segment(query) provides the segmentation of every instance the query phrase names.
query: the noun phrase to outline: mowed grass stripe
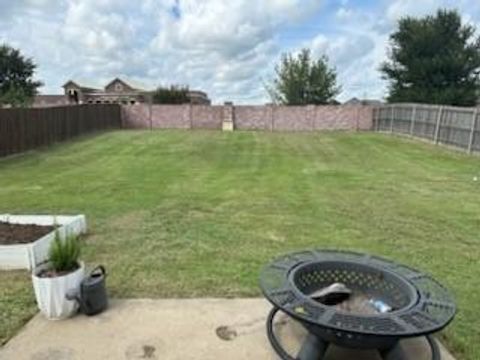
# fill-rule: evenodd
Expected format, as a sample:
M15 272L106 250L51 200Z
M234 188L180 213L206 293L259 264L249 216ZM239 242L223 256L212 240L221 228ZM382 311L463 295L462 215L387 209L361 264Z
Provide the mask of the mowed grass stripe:
M87 137L0 161L0 212L19 213L86 213L91 233L85 240L84 257L88 264L103 263L109 270L109 290L113 297L129 297L260 296L257 275L261 266L274 257L285 252L312 247L341 248L368 252L389 257L429 272L444 282L456 295L460 310L458 317L445 334L449 347L462 359L480 359L480 349L476 339L480 338L480 306L479 277L480 182L472 179L480 176L480 159L411 140L370 133L286 133L191 131L116 131ZM0 342L9 338L35 310L29 277L25 272L2 273L0 277Z

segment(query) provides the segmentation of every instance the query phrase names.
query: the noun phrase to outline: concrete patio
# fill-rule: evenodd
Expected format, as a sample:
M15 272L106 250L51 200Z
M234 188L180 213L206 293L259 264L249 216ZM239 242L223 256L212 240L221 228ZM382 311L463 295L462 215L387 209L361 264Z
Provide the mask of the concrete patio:
M95 317L88 317L81 315L66 321L47 321L40 315L35 316L16 337L0 349L0 360L71 360L96 359L111 360L160 359L164 360L209 359L226 359L230 360L257 359L273 360L278 359L270 348L265 331L265 319L270 306L264 299L169 299L167 300L122 300L112 301L110 309L104 313ZM279 317L277 327L278 334L292 354L296 353L305 334L304 330L297 324L284 317ZM353 354L349 351L332 348L327 355L328 360L354 359L359 360L378 360L377 354L366 351ZM430 354L424 339L412 339L402 344L414 360L428 359ZM442 347L442 360L454 360L451 355Z

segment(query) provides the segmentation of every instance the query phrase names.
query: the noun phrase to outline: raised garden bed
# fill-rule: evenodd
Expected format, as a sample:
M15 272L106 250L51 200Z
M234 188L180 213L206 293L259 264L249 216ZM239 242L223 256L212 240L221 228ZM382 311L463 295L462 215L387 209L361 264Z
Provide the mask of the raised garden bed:
M55 226L44 226L32 224L14 224L7 222L0 221L0 245L6 245L25 244L33 242L55 230Z
M41 263L47 260L50 243L55 239L55 229L62 240L68 235L77 235L85 233L87 229L85 215L69 216L31 215L6 215L0 215L0 270L26 269L31 270Z

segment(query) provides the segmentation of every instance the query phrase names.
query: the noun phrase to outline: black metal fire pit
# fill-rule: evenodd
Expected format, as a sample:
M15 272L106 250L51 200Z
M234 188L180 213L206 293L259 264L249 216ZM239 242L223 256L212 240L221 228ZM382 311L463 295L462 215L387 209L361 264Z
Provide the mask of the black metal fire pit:
M289 254L275 260L262 270L260 282L263 293L273 306L267 321L267 333L273 348L282 359L291 360L317 360L323 357L330 343L343 347L359 349L377 349L384 359L405 359L400 343L403 338L426 336L432 351L432 359L440 359L438 348L435 341L430 335L444 328L454 317L456 310L455 303L447 290L430 276L406 266L381 258L358 253L322 250L316 250ZM385 313L365 314L350 312L314 300L309 295L333 283L342 283L352 290L388 305L391 310ZM278 311L282 311L302 324L310 332L296 358L288 355L277 340L273 331L273 323L275 315Z

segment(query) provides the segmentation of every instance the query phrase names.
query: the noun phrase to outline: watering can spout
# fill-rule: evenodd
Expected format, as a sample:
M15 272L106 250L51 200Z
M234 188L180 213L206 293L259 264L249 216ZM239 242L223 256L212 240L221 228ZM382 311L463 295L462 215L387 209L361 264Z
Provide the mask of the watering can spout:
M66 299L70 301L76 301L83 310L84 305L80 294L80 290L71 290L66 293Z
M87 315L94 315L99 313L106 309L108 305L108 300L105 285L106 272L104 266L98 266L83 280L79 288L81 289L69 291L66 295L67 300L76 301L79 305L82 312Z

